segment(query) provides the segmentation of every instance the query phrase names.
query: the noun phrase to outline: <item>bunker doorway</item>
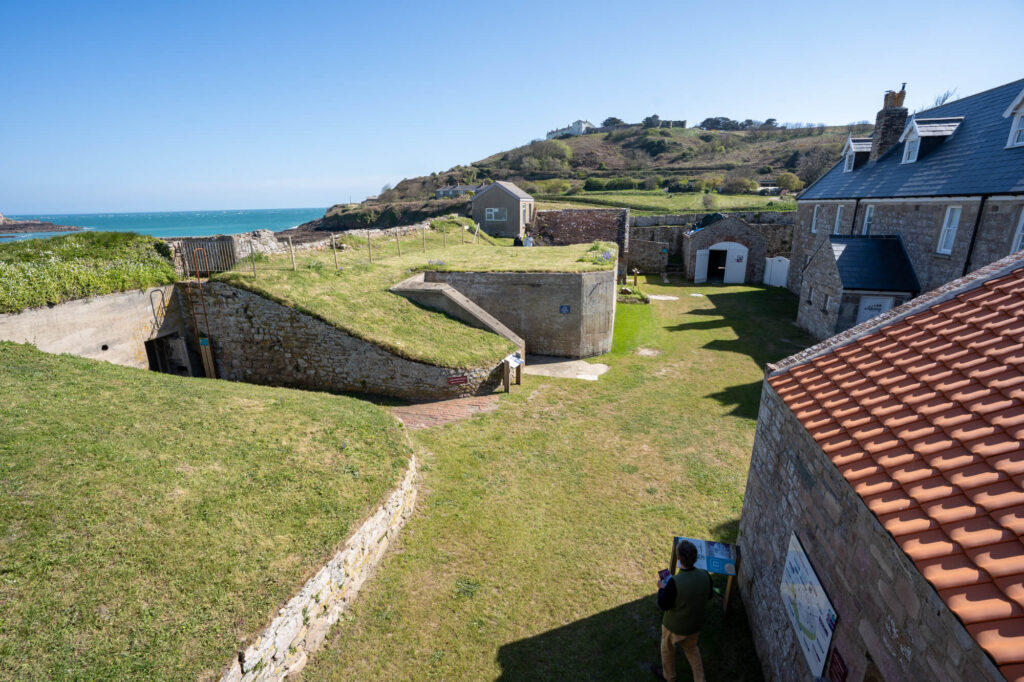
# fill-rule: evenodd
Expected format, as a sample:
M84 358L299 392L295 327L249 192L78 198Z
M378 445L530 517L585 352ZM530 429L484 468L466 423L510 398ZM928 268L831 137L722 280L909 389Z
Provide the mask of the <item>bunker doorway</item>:
M723 283L725 279L728 251L726 250L713 249L709 251L707 274L707 280L712 282Z
M144 342L150 370L163 373L184 376L193 376L189 355L184 339L177 335L169 335Z

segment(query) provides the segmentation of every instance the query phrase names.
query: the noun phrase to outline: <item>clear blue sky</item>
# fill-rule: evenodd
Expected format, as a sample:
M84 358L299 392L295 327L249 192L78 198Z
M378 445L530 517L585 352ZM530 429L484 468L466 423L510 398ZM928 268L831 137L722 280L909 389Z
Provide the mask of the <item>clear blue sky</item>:
M524 143L580 117L596 122L612 115L634 122L649 114L694 122L710 116L840 124L874 117L885 90L908 81L908 107L921 108L947 88L966 95L1024 77L1020 49L1024 2L1000 0L971 4L959 2L756 3L626 2L407 3L287 2L0 2L4 42L0 73L0 211L6 214L323 206L377 192L383 184L472 161Z

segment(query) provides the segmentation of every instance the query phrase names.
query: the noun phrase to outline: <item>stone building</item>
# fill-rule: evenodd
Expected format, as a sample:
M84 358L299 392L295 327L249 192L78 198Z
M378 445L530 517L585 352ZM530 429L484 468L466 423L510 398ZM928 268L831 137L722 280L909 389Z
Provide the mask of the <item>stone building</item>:
M760 284L763 278L766 254L766 242L765 235L738 218L715 213L707 215L690 229L682 233L681 245L684 277L697 283L712 281L729 284L747 282Z
M841 679L854 680L1024 680L1024 397L1024 255L1016 253L767 368L738 538L743 553L737 578L766 678L772 680ZM792 566L802 566L802 583L794 584Z
M860 235L830 235L813 255L805 270L800 296L797 324L818 339L826 338L859 324L916 296L921 291L900 236Z
M513 183L502 181L496 181L489 185L486 185L475 194L472 201L472 218L490 235L502 237L511 237L522 236L525 229L535 219L536 211L533 198Z
M435 189L435 198L447 198L458 197L471 192L476 193L486 185L480 184L460 184L456 185L449 185Z
M597 130L597 126L588 121L582 120L576 120L568 126L563 128L550 131L546 133L546 139L552 139L563 136L577 136L586 134Z
M829 235L899 235L923 291L933 289L1022 248L1024 241L1024 80L1020 80L911 115L902 105L902 93L889 93L871 138L849 138L839 163L799 196L788 287L799 295L812 255L820 249Z

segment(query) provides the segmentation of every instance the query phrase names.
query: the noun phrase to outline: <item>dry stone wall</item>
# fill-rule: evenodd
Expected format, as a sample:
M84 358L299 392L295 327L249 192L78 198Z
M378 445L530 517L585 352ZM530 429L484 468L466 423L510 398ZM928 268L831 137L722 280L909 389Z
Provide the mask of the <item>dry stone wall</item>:
M780 584L791 533L796 533L838 616L833 643L849 668L849 680L861 680L871 660L884 680L1003 680L1002 676L960 622L826 456L773 389L765 381L747 484L738 540L742 553L738 581L765 678L776 681L812 679L786 612L789 607L781 597Z
M210 282L203 286L209 329L219 378L261 384L331 392L354 391L412 399L433 400L488 393L496 389L501 380L501 357L496 357L492 366L460 369L446 368L406 359L293 308L281 305L259 295L218 282ZM196 313L201 327L206 328L201 308L197 305ZM188 295L179 288L179 299L188 307ZM192 325L191 315L186 313L186 324Z
M669 255L670 243L663 241L651 241L641 240L634 237L631 241L631 249L628 255L628 269L631 273L634 268L644 273L665 273Z
M533 227L543 241L556 245L587 243L599 240L618 243L620 255L629 251L628 225L629 221L629 209L566 209L538 211Z
M319 648L329 631L358 595L362 585L371 575L412 512L417 496L417 463L414 456L400 484L377 510L347 541L342 549L302 587L298 594L282 607L270 624L230 665L220 682L248 682L281 680L302 670L311 654Z
M701 213L671 214L648 216L635 215L630 217L629 223L631 227L672 226L685 225L691 225L699 221L706 216L709 212ZM749 211L747 212L720 212L724 215L735 217L746 222L770 225L785 225L792 226L796 222L796 211Z

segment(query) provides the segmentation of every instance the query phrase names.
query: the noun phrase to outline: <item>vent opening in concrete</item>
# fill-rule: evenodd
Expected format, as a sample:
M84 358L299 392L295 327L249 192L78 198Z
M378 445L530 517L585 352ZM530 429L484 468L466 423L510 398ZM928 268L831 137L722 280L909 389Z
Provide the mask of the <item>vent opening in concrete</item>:
M168 374L183 376L193 376L192 364L184 338L176 334L153 339L145 342L145 347L150 370Z

